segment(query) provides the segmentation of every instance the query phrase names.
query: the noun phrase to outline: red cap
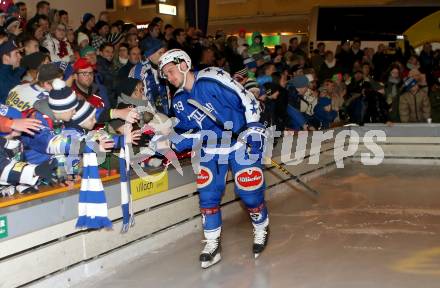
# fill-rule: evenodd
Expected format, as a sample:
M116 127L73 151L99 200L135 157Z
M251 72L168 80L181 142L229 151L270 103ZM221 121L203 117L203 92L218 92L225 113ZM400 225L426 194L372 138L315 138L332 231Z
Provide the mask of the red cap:
M74 63L73 67L75 72L79 71L80 70L86 69L90 67L93 69L94 69L94 66L85 58L80 58Z

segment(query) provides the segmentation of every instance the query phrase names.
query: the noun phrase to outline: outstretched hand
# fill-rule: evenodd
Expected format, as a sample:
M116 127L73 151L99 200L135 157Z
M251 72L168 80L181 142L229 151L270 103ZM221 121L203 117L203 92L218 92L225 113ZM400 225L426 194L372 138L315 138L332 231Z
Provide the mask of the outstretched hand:
M12 125L11 124L11 129L22 132L24 132L31 135L35 135L34 131L35 132L41 131L40 130L42 126L40 120L29 118L24 118L22 119L14 119Z
M99 151L102 152L110 152L112 148L113 149L115 144L113 140L104 135L100 135L97 141L99 145Z
M138 145L138 143L141 137L141 130L132 130L132 126L131 124L127 124L125 125L124 126L123 133L125 137L125 142L127 143L131 143L135 145Z

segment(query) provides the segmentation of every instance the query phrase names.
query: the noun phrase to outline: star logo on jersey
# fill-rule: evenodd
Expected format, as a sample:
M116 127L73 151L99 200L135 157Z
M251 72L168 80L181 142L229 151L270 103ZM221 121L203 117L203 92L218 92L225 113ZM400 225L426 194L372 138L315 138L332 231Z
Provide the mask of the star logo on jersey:
M217 73L217 75L222 75L223 76L224 75L224 71L222 70L218 70Z
M246 93L246 89L244 87L241 92L244 96L245 95L248 93Z
M255 100L252 100L251 105L252 105L252 109L251 110L252 114L257 114L258 110L257 112L256 106L257 104Z
M211 70L211 68L207 68L203 71L208 72L212 71Z

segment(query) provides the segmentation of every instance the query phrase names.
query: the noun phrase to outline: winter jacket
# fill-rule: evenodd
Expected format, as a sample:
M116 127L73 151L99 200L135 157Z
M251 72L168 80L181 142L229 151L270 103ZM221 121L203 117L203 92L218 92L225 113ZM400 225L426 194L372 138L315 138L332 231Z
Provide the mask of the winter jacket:
M300 109L301 97L303 96L299 95L299 94L297 90L291 81L289 81L286 88L288 97L288 104L294 108L298 110Z
M333 67L329 67L327 63L325 62L323 62L323 63L320 67L318 75L318 81L320 85L326 80L329 79L331 79L333 76L334 75L342 72L341 68L337 65L339 64L335 62L335 64Z
M340 66L343 73L351 73L353 68L354 60L355 62L355 57L351 49L349 51L341 50L335 57L337 60Z
M105 108L109 109L110 108L110 104L106 88L102 85L94 83L92 83L92 86L88 88L88 91L86 92L81 89L77 86L76 82L74 82L72 86L72 90L74 90L77 95L81 96L85 99L93 106L96 108Z
M15 185L18 191L22 192L28 188L37 184L39 177L35 175L35 169L37 166L22 161L21 156L21 148L22 146L19 140L7 140L0 136L0 184L1 194L8 195L12 195L15 191ZM12 189L12 192L8 193L4 193L4 189Z
M254 32L252 35L252 43L248 50L248 52L250 56L261 53L262 52L264 48L264 44L263 41L260 42L259 44L255 43L255 38L259 36L261 39L262 40L262 35L259 33L261 32Z
M426 122L431 116L431 107L429 99L427 93L427 89L420 89L413 95L410 90L406 92L401 95L399 105L399 111L401 122L405 123L410 122Z
M42 44L42 46L48 50L50 54L51 61L54 62L71 62L72 58L73 54L74 55L72 47L71 48L70 44L66 39L64 42L66 46L66 51L64 51L68 54L62 56L62 57L59 55L61 42L50 34L47 34Z
M115 74L112 61L110 61L99 55L97 57L97 70L96 81L101 84L106 88L107 94L111 107L115 107L117 103L116 104L116 99L115 84L114 79L115 81Z
M399 110L399 106L400 96L402 93L402 80L398 83L393 83L389 81L388 80L385 84L385 92L384 96L387 103L389 107L389 120L393 122L400 122Z
M324 129L328 129L333 122L337 116L337 112L333 110L329 112L325 111L325 107L329 105L331 105L331 99L327 97L320 97L317 104L314 109L314 116L321 124L321 128Z
M263 105L264 109L261 115L260 122L267 127L271 127L271 126L275 125L277 131L284 131L286 127L289 123L289 116L287 112L288 101L287 96L287 90L284 88L279 86L274 89L279 92L277 99L266 99Z
M232 76L238 71L242 69L243 67L243 60L242 56L238 54L232 49L228 47L226 47L224 52L226 59L229 64L230 71L229 71Z
M22 141L24 145L24 150L25 160L33 164L39 164L50 159L54 154L65 153L68 145L69 140L58 135L62 128L62 123L56 120L54 115L48 104L48 99L36 101L33 108L23 112L24 117L37 119L41 121L42 129L33 136L26 134L22 135Z
M5 104L5 102L7 98L10 91L16 86L20 84L21 80L21 78L25 72L25 69L20 67L20 68L13 69L12 65L8 65L0 64L0 104Z
M431 112L432 122L435 123L440 123L440 90L436 90L438 91L432 91L429 93L429 97L431 106Z

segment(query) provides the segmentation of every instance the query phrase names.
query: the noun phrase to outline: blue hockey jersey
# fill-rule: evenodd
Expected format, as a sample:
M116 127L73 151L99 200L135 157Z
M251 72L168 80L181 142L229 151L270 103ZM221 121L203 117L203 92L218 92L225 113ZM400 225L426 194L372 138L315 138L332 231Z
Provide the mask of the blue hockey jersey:
M174 111L174 115L178 118L179 122L175 128L183 131L194 130L192 131L209 130L215 133L218 139L222 138L222 133L225 129L219 126L202 111L187 102L190 99L194 99L214 114L221 123L227 123L232 124L232 132L238 134L246 129L247 124L260 121L260 108L259 103L251 92L247 91L242 85L230 77L229 73L219 68L210 67L196 73L196 77L194 85L191 91L186 91L182 89L178 90L172 100L172 108ZM177 150L189 149L187 141L185 145L176 145Z
M72 135L64 133L59 133L63 130L55 131L53 121L50 117L37 111L35 111L32 117L41 121L43 128L33 136L26 134L22 135L22 141L24 145L24 155L26 161L32 164L40 164L45 161L50 159L53 155L60 154L68 154L72 140L72 139L77 140L74 134Z

